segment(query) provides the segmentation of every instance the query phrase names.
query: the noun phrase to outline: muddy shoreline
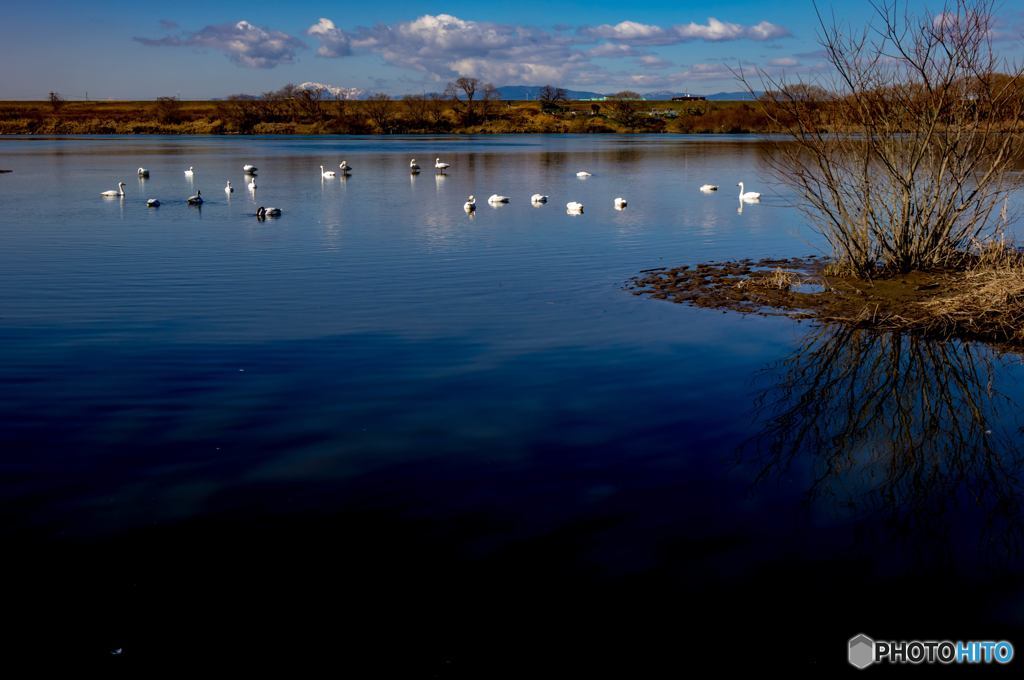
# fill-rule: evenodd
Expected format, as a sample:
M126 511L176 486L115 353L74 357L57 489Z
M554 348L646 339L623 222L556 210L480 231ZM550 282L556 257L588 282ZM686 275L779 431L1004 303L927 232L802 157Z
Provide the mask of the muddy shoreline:
M871 280L864 280L826 274L829 260L815 256L801 258L724 261L644 270L627 285L635 295L713 309L729 310L741 313L815 320L877 330L912 332L935 338L978 340L1024 348L1024 272L1017 268L975 268L913 273Z

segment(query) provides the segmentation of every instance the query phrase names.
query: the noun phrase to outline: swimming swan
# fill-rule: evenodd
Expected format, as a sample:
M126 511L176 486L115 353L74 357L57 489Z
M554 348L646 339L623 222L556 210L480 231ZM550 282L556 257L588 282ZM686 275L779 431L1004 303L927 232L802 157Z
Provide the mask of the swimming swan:
M411 173L415 174L419 172L421 168L417 163L415 158L410 160L409 168Z
M573 201L566 204L566 210L568 214L583 214L584 207L582 203Z
M257 167L251 164L244 164L243 167L243 172L246 174L255 174L257 171Z
M548 196L540 194L535 194L531 196L531 203L535 205L540 205L546 203L548 200Z
M713 192L719 189L718 185L709 184L705 184L700 187L700 191L707 193Z
M234 192L234 189L231 184L230 180L228 180L225 188L225 192L229 194Z
M349 174L352 170L352 166L348 164L347 160L343 160L339 166L343 174Z
M138 177L143 178L148 178L150 174L149 170L139 166L137 173Z
M264 219L267 217L275 217L280 216L282 212L281 209L273 207L269 208L263 207L262 206L257 209L256 216L260 219Z
M470 195L464 205L464 210L468 213L473 212L476 208L476 200L474 196Z
M618 197L614 199L614 208L617 210L622 210L626 208L628 204L626 200L622 197Z
M124 197L125 195L124 190L125 184L123 181L118 183L118 188L115 190L102 191L100 195L104 197Z
M496 194L492 194L488 199L488 203L493 204L504 204L509 202L509 197Z
M435 158L435 169L443 173L447 169L450 167L450 164L441 162L440 158Z
M760 200L761 194L757 192L744 192L744 184L741 180L737 185L740 189L739 198L742 201L752 202Z
M184 174L188 177L193 177L194 175L194 171L193 166L190 166L188 170L184 171Z
M192 196L188 197L187 202L190 205L197 205L195 206L201 205L204 201L201 195L201 191L197 189L197 194Z
M593 175L589 172L585 171L580 171L575 174L579 178L586 178L591 176Z
M254 176L250 181L247 186L250 191L254 191L257 189L257 185Z
M336 175L335 171L325 171L324 166L320 166L322 174L322 177L327 178L334 178Z
M155 208L160 206L160 200L153 198L149 198L146 202L147 207Z

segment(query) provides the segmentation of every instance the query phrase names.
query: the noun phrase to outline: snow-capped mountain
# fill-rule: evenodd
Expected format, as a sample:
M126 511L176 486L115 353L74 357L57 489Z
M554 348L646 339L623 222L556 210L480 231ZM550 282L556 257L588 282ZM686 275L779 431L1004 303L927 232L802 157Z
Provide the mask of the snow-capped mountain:
M316 82L304 82L297 87L301 89L318 89L325 90L333 97L350 100L359 99L363 98L365 94L365 90L358 88L347 88L334 85Z

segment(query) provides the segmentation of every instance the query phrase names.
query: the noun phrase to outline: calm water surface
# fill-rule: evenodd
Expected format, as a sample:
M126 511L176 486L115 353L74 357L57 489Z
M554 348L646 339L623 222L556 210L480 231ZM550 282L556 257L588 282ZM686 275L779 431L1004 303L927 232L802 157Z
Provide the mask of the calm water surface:
M822 248L785 191L769 183L764 143L746 138L515 136L475 138L0 138L0 227L0 525L22 627L11 647L55 658L137 659L337 655L339 667L405 668L442 677L530 669L658 665L729 651L735 639L752 661L783 639L794 641L791 664L843 669L846 639L861 631L880 639L1007 638L1024 646L1024 567L1020 558L1021 362L977 345L939 344L689 308L634 296L624 287L641 269L718 259L812 254ZM320 164L335 169L342 158L355 167L350 178L320 179ZM739 211L735 183L766 195ZM255 196L245 188L244 162L260 166ZM120 179L128 183L125 200L99 198ZM283 208L281 219L255 220L259 205ZM430 169L437 155L453 165L443 178ZM512 197L507 207L488 207L492 192ZM200 210L184 203L199 188L207 200ZM469 193L479 200L474 218L461 208ZM586 204L582 217L564 213L571 200ZM696 191L705 181L722 185L717 195ZM543 208L528 203L535 192L551 195ZM612 209L616 195L629 199L625 212ZM409 176L410 156L426 170Z

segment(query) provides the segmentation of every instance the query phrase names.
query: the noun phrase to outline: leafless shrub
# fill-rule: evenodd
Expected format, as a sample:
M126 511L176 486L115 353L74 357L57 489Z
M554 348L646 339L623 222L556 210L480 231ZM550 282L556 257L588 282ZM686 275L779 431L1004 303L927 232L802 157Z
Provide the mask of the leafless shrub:
M381 133L388 133L392 131L395 118L395 112L389 95L382 93L377 93L369 97L364 104L364 111L369 119Z
M1022 69L1000 60L992 46L994 0L951 0L942 12L911 15L904 0L887 0L874 4L874 21L860 32L846 32L836 19L826 20L819 12L820 40L832 69L832 79L816 83L788 82L760 72L761 88L769 94L760 101L766 114L796 143L778 145L771 162L779 178L802 195L802 208L832 246L838 270L866 278L881 274L949 267L973 242L991 237L995 224L993 212L1008 190L1008 169L1019 149L1024 99L1021 95ZM823 90L832 100L827 107L819 106Z
M165 124L172 124L181 122L182 118L181 107L181 102L175 97L163 96L165 97L158 97L154 106L156 117L159 122Z
M642 123L642 116L640 103L641 97L638 93L630 91L622 91L607 97L606 106L610 111L610 117L627 128L636 128Z
M322 88L296 88L292 95L298 114L301 119L314 122L323 120L325 118L322 103L327 91Z
M404 117L409 128L416 130L424 129L428 127L430 123L430 103L424 95L408 95L402 98L402 102L404 110Z

